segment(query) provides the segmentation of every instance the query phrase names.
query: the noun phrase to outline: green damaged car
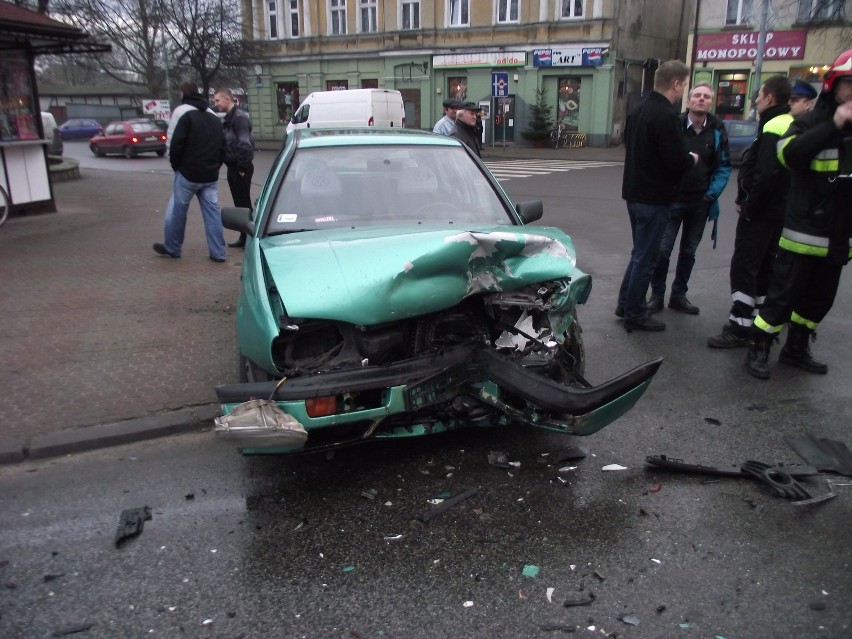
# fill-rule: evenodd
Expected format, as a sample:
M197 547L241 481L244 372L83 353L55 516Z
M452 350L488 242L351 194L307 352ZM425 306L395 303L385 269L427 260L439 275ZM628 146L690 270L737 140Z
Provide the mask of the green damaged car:
M469 426L528 425L576 435L590 435L627 412L644 392L662 361L655 359L598 386L584 379L585 354L576 310L590 296L591 278L577 267L572 240L561 229L527 225L543 216L541 201L513 204L485 166L457 140L405 129L302 130L288 136L252 211L236 208L222 209L224 227L247 234L237 318L240 382L216 387L223 415L216 419L215 433L247 453L284 453L328 448L379 439L421 436Z

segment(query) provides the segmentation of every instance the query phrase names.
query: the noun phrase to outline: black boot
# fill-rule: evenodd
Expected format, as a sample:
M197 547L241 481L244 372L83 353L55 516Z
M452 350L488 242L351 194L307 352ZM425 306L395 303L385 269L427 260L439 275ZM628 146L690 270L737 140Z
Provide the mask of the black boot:
M766 333L757 329L753 329L752 340L747 355L745 365L748 373L760 379L769 379L770 373L768 362L771 344L775 337L773 334Z
M809 346L809 341L815 338L815 333L806 327L791 323L789 327L786 342L779 355L780 362L796 366L808 372L818 374L826 374L828 369L827 365L812 358Z

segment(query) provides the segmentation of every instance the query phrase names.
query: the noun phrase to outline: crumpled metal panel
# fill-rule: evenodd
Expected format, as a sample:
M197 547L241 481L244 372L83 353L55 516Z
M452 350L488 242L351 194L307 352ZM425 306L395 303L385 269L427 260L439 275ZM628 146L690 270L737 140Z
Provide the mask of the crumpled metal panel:
M364 326L410 318L452 307L467 297L485 292L514 290L533 283L569 278L575 271L575 252L570 238L559 229L542 227L525 228L502 226L466 231L424 229L419 232L410 229L336 229L263 239L262 246L273 278L290 317L334 319ZM566 291L565 302L573 296Z

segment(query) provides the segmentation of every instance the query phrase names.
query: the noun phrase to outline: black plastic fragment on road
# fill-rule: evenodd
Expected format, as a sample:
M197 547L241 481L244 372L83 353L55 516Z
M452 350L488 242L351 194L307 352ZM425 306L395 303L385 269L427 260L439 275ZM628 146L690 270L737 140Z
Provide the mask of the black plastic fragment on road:
M550 624L542 624L539 626L542 631L550 632L555 631L559 631L571 633L575 632L579 628L575 625L566 624L558 623L552 623Z
M700 474L731 477L747 477L752 476L743 471L741 467L734 466L728 467L716 467L698 464L692 464L680 459L659 455L659 456L646 456L646 465L656 468L692 474ZM795 478L809 477L819 475L816 467L809 465L786 463L780 463L776 465Z
M821 471L830 472L852 477L852 453L845 443L836 440L820 439L809 433L798 436L786 436L785 440L801 458Z
M810 493L781 467L773 467L762 462L750 460L743 463L741 467L743 471L753 476L772 489L776 496L791 500L804 500L811 499Z
M65 636L82 632L85 632L92 628L95 625L92 623L82 623L68 626L64 628L57 630L52 633L52 636L55 637Z
M589 592L588 597L584 599L570 600L566 600L563 605L566 607L573 607L590 605L595 601L596 597L593 592Z
M821 611L826 609L826 605L824 601L814 601L809 604L809 608L812 610L817 611Z
M65 573L57 573L53 574L45 574L43 577L43 581L46 582L50 582L65 576Z
M704 419L706 423L717 426L721 425L721 421L715 418L709 417L705 417Z
M145 505L144 507L124 510L121 514L114 542L116 547L120 546L122 542L129 538L137 536L143 532L144 522L152 519L151 508Z
M479 489L469 489L446 499L442 502L425 511L419 515L418 519L425 523L461 502L477 494Z

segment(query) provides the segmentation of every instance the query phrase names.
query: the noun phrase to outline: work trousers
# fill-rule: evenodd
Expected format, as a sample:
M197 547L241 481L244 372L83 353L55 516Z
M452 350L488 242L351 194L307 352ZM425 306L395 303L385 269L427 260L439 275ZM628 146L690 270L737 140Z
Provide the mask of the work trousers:
M833 304L839 284L842 266L829 263L827 258L797 254L780 248L774 262L771 282L766 299L759 312L757 327L766 332L777 333L788 320L814 331L827 314Z
M772 267L778 248L778 243L784 220L761 217L747 218L740 214L737 224L734 249L730 270L730 285L732 293L732 305L729 317L729 323L733 333L742 336L748 336L755 316L765 300L772 275Z

